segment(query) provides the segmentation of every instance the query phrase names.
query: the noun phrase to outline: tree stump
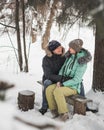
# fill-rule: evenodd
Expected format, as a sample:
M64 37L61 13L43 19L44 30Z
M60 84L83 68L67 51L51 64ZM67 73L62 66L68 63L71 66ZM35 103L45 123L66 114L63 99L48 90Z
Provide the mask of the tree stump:
M86 99L88 98L78 95L74 95L66 97L66 101L69 105L70 104L74 106L74 113L85 115L86 115L86 110L87 104L88 102L92 102L92 100L90 99Z
M29 109L33 109L34 108L34 104L35 94L33 91L28 90L24 90L18 93L18 105L19 109L21 109L23 111L28 111Z
M76 100L74 103L74 113L85 115L86 115L86 102L81 102Z

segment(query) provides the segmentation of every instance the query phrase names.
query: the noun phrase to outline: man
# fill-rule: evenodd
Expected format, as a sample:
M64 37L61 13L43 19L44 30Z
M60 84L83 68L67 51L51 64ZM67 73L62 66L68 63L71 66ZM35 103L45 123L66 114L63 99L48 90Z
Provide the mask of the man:
M40 113L44 115L47 111L48 107L48 103L47 103L45 91L48 85L49 86L50 84L57 83L59 81L61 81L62 77L63 76L58 75L59 71L64 63L65 59L64 53L65 51L64 49L58 41L54 40L52 40L51 42L50 40L48 47L47 46L48 54L47 52L43 59L42 63L43 71L43 78L42 82L44 87L43 90L42 97L43 95L42 102L42 106L39 110Z

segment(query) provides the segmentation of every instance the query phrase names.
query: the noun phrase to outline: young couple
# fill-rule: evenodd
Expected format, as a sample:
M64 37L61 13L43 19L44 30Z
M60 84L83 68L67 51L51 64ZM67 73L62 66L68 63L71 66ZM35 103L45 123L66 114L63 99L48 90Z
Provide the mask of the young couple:
M43 95L42 106L40 110L39 108L39 112L44 115L47 111L48 107L49 108L54 116L60 116L61 120L65 121L66 120L69 118L67 104L65 98L67 96L78 94L76 93L83 95L81 96L85 96L84 93L84 88L82 82L82 78L85 72L87 67L87 63L92 60L91 54L86 49L82 48L83 42L81 39L75 39L69 43L69 48L66 54L64 49L58 41L52 40L49 44L47 48L50 53L47 53L45 57L43 58L42 65L44 74L43 77L43 84L44 88L43 91Z

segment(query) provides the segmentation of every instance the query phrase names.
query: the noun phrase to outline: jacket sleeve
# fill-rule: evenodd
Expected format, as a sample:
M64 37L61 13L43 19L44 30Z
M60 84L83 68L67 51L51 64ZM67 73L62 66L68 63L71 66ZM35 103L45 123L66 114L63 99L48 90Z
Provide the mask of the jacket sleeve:
M43 69L43 72L46 78L54 82L56 82L61 81L62 77L63 76L56 74L58 75L54 74L53 73L53 72L50 67L49 63L44 57L42 65Z
M49 79L54 82L61 82L62 78L62 76L61 75L57 75L53 74L49 76Z
M87 66L87 64L81 65L79 64L73 78L64 82L63 81L63 85L68 87L69 86L73 86L79 84L82 80L82 78L86 70Z

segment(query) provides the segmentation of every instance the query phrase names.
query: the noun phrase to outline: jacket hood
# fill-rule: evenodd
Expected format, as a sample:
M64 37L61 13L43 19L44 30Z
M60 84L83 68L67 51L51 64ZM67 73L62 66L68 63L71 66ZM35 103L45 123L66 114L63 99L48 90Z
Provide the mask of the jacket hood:
M79 64L85 64L91 61L92 59L91 53L87 50L83 48L82 48L80 52L78 54L83 52L85 55L79 58L78 61ZM69 51L68 50L65 54L66 59L67 58L71 56L72 54L71 55Z
M45 52L48 57L52 57L53 53L47 48L49 47L46 47ZM63 46L62 48L62 56L64 56L65 52L65 48Z
M79 64L85 64L91 61L92 59L91 53L87 50L83 48L82 47L81 51L84 51L85 55L85 56L79 58L78 61ZM79 53L80 53L80 52L79 51Z

